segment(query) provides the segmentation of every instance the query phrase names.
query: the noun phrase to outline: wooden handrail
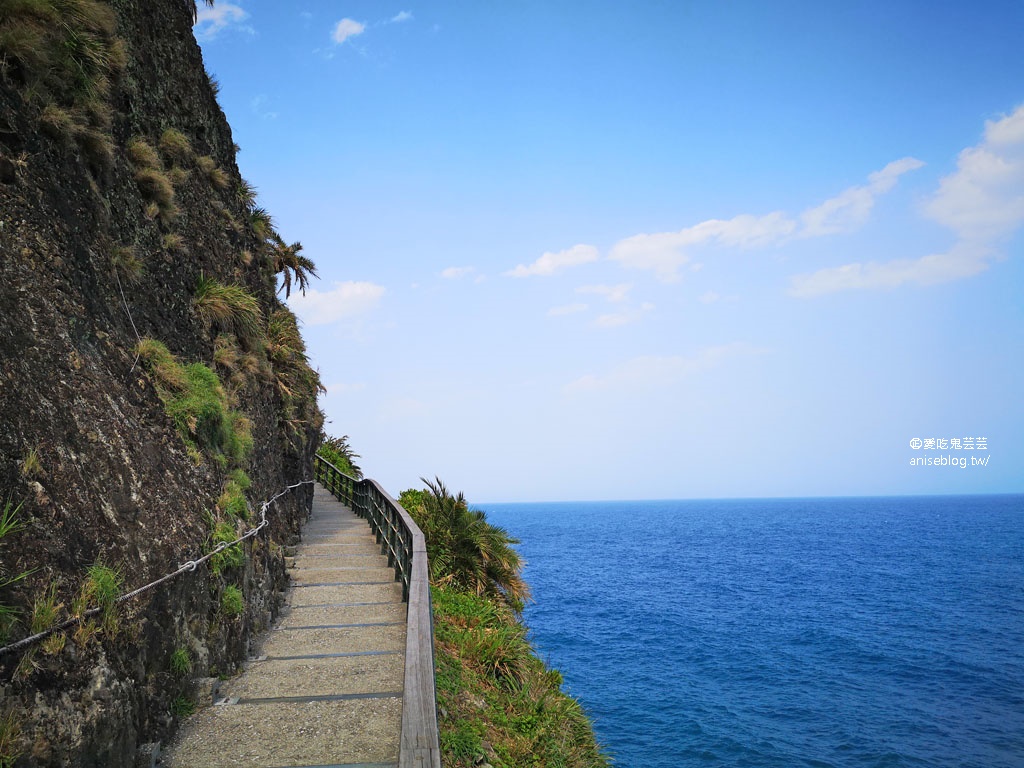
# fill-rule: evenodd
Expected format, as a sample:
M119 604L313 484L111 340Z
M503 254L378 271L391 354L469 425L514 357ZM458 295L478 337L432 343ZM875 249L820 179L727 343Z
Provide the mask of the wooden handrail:
M410 515L374 480L351 478L318 454L315 458L315 478L333 495L352 509L354 513L367 519L403 587L403 599L407 604L407 624L402 723L399 754L399 768L441 768L436 702L435 673L433 655L433 629L427 554L424 536Z

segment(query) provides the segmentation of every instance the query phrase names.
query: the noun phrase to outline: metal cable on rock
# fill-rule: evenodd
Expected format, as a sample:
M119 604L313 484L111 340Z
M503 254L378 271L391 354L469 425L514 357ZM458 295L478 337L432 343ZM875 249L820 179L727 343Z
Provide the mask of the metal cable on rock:
M210 552L196 559L180 564L177 569L147 584L121 595L114 600L115 604L123 603L161 584L171 580L184 573L194 572L199 565L209 560L217 554L250 538L269 525L267 513L271 505L287 493L301 486L312 484L314 480L304 480L287 487L260 505L260 523L231 542L221 542ZM29 636L9 645L0 648L0 656L29 646L44 639L52 634L66 630L80 623L84 619L97 615L103 611L102 606L86 610L81 616L73 617L43 631Z

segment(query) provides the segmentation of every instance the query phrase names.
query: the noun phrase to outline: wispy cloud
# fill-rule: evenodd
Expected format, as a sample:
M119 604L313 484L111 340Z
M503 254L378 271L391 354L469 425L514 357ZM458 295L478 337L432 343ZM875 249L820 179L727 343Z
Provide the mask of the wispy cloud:
M398 13L390 19L390 23L400 23L410 21L414 19L412 12L403 10Z
M629 268L653 271L660 281L671 282L679 279L679 269L692 261L692 252L699 247L716 246L721 248L748 249L779 245L794 238L810 238L852 231L865 223L878 196L892 189L901 175L922 166L921 162L913 158L902 158L869 175L867 185L852 187L793 218L781 211L760 215L742 214L726 220L714 219L704 221L676 232L638 234L620 241L611 249L610 258Z
M690 249L700 245L715 244L726 247L747 248L763 246L778 242L796 231L797 223L779 211L764 216L740 215L728 220L708 220L676 232L639 234L620 241L611 249L610 258L629 268L653 271L660 280L668 282L678 280L678 269L692 260Z
M595 327L602 328L614 328L619 327L637 322L647 313L651 311L655 308L654 304L646 302L636 308L623 310L618 312L599 315L594 322Z
M970 277L987 269L991 260L1001 255L1000 241L1014 232L1024 223L1024 106L1020 106L1013 113L998 120L986 122L983 139L979 144L965 149L959 154L956 171L940 180L938 189L924 207L924 215L953 231L957 240L946 252L883 262L857 262L792 277L790 293L795 297L809 298L846 290L891 289L907 284L930 285Z
M269 97L265 94L259 94L250 100L250 106L253 113L264 119L276 119L279 113L268 108L270 101Z
M203 5L198 8L196 20L193 30L196 38L201 41L208 41L214 39L220 32L229 27L233 27L252 33L253 29L244 23L250 16L244 9L237 5L225 2L218 2L214 7Z
M288 303L304 322L310 325L323 325L354 317L369 312L377 306L385 291L385 287L369 282L346 281L348 282L335 282L332 289L327 291L307 290L306 295L294 294L289 298Z
M599 391L619 390L632 391L654 389L672 385L683 379L715 368L732 358L760 354L766 352L742 341L726 345L708 347L691 356L640 356L632 359L604 374L583 376L564 386L564 392L570 394Z
M505 272L505 275L519 278L531 276L549 276L565 269L596 261L599 256L597 248L591 245L577 244L571 248L558 252L547 252L530 265L519 264L515 269Z
M442 278L453 280L466 277L472 274L477 270L472 266L453 267L452 266L445 269L440 273Z
M359 22L349 18L344 18L336 23L331 36L333 41L338 44L343 44L346 40L359 35L365 31L365 24Z
M811 274L793 276L791 284L790 295L800 298L810 298L846 290L867 289L892 289L908 283L923 285L931 285L969 277L984 271L988 266L986 259L991 251L968 244L959 244L946 253L930 255L915 259L900 259L884 262L853 263L837 267L823 269Z
M552 317L559 316L564 316L572 314L575 314L586 311L589 307L586 303L572 303L574 304L563 305L554 307L548 310L547 315Z
M863 225L868 219L877 197L891 190L896 184L900 176L910 171L923 167L924 163L914 158L908 157L890 163L881 170L870 174L867 185L851 187L820 205L803 212L800 217L801 222L800 237L809 238L854 231Z
M632 283L622 283L615 285L590 285L582 286L576 289L577 293L603 296L606 300L612 303L620 303L626 300L628 294L632 287Z

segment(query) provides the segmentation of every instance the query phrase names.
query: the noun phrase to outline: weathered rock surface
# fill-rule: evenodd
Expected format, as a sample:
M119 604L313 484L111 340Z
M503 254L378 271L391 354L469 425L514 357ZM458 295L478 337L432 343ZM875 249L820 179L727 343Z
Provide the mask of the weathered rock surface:
M99 164L76 143L40 130L41 106L26 95L32 84L16 61L0 51L0 279L0 507L11 499L25 528L0 539L0 604L21 612L6 641L28 635L33 602L53 583L66 615L90 565L98 561L120 568L130 590L203 553L227 470L207 456L197 466L134 351L139 336L157 338L183 361L213 363L215 334L194 311L192 301L201 275L243 287L258 298L265 317L278 307L273 264L263 254L240 195L234 144L190 29L192 8L182 0L113 0L117 35L126 45L128 60L109 90L111 159ZM0 719L21 755L17 766L134 766L137 753L169 738L183 701L198 695L193 680L238 670L253 633L269 625L286 579L281 545L294 537L308 512L311 487L289 493L270 512L271 527L253 540L245 565L214 576L206 565L123 606L117 631L102 631L86 643L69 636L63 650L0 655ZM319 423L284 412L280 388L269 363L237 391L235 406L251 420L254 449L245 468L254 483L247 497L256 503L309 476ZM210 156L228 182L214 185L194 162L186 162L174 191L178 214L165 222L149 212L125 149L139 135L155 145L167 127L187 136L195 156ZM246 611L230 617L221 610L221 594L232 583L246 595ZM130 249L144 267L131 279L115 265L117 249ZM177 649L187 649L193 672L174 672L169 659Z

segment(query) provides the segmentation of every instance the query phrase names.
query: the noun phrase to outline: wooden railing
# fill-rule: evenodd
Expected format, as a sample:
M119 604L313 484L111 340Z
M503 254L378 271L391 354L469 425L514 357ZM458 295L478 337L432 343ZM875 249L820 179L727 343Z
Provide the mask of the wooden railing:
M433 632L427 556L424 537L420 529L404 509L373 480L352 478L321 457L315 456L315 476L317 481L358 515L367 519L403 587L403 599L407 604L407 629L402 722L398 768L441 768L436 705L435 673L433 659Z

